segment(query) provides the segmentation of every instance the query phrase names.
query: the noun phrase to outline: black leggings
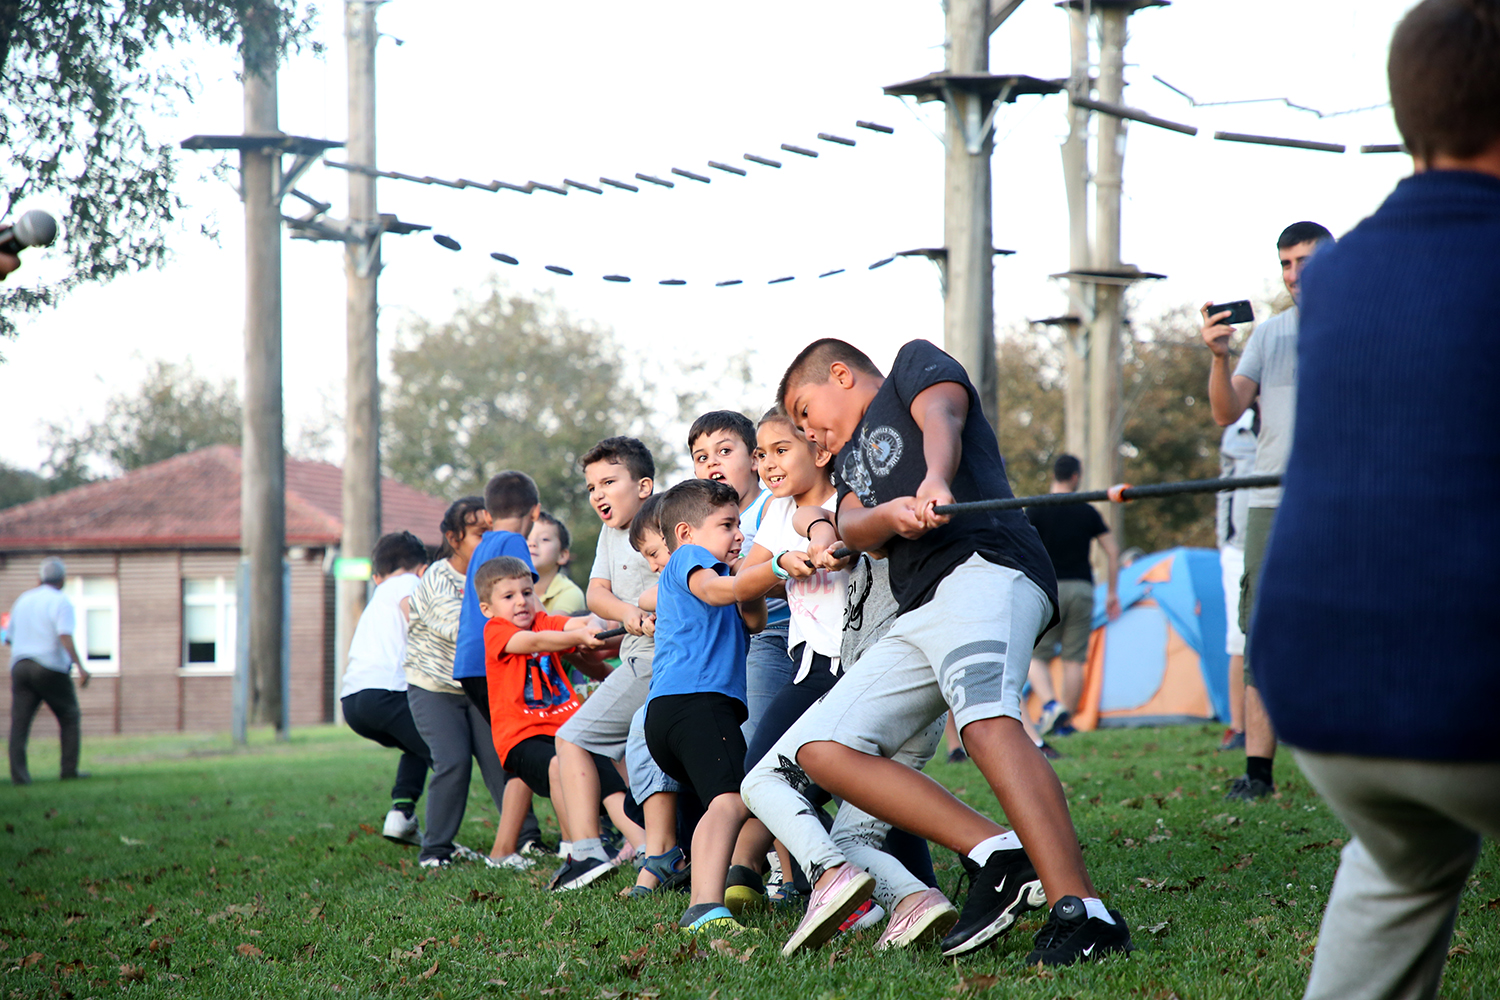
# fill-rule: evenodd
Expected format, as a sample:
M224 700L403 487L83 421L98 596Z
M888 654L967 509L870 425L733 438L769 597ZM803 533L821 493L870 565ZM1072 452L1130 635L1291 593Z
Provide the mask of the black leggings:
M354 732L383 746L399 749L402 753L391 794L394 801L416 801L421 795L431 763L431 754L411 715L406 693L379 689L365 689L346 696L340 701L344 719Z

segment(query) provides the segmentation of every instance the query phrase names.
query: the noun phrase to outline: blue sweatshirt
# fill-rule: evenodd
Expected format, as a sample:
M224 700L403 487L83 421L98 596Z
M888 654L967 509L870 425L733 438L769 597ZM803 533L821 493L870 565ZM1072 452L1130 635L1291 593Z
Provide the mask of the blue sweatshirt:
M1310 262L1303 277L1296 434L1260 585L1250 647L1257 682L1278 733L1289 743L1308 750L1371 757L1466 761L1500 761L1500 745L1478 718L1500 704L1494 622L1500 598L1500 374L1500 178L1472 172L1434 171L1405 178L1374 214Z

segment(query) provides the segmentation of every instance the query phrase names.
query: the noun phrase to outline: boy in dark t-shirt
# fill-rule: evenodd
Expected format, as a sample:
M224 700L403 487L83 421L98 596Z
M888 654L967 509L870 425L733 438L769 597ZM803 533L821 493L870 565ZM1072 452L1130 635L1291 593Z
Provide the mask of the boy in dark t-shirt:
M1059 780L1022 728L1020 696L1035 639L1056 620L1056 579L1038 534L1020 511L985 511L949 517L935 513L937 505L1011 496L1003 460L972 383L959 363L925 340L903 346L888 379L857 347L827 338L807 347L787 369L777 397L807 438L837 456L838 536L853 551L883 548L888 554L892 590L900 611L889 632L866 653L859 666L814 707L827 738L801 746L795 764L824 789L881 819L958 852L974 883L958 922L942 943L945 955L963 954L995 940L1030 906L1038 879L1053 907L1027 963L1066 964L1132 949L1123 917L1104 908L1088 877ZM1006 832L920 773L888 759L917 732L951 708L965 743L1016 830ZM817 884L807 920L838 914L861 884L847 862L808 874ZM835 540L827 522L812 526L815 561Z

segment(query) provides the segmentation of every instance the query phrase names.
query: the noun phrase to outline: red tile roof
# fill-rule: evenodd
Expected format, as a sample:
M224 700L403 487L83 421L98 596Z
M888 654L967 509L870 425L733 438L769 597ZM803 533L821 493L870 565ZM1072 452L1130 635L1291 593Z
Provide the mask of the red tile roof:
M241 449L227 444L183 454L133 471L115 479L93 483L0 511L0 550L62 550L138 548L240 548ZM320 546L337 544L341 536L342 470L336 465L286 459L286 544ZM384 477L382 481L382 531L410 530L429 545L441 544L438 526L449 502Z

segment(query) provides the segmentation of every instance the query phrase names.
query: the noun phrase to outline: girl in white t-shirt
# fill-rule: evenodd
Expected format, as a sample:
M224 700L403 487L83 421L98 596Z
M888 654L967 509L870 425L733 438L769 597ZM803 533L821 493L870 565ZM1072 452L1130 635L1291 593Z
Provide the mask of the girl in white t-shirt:
M840 675L840 652L849 570L815 569L808 557L808 530L817 520L833 520L834 489L830 457L802 436L779 408L764 414L757 429L757 472L774 497L767 504L753 543L737 573L748 592L759 592L782 580L791 614L788 648L797 669L793 678L773 699L754 731L745 758L748 771L805 711L831 688ZM731 867L725 904L736 912L762 892L759 875L740 866ZM773 840L763 825L753 819L741 834L741 843L766 846L736 854L762 856Z

